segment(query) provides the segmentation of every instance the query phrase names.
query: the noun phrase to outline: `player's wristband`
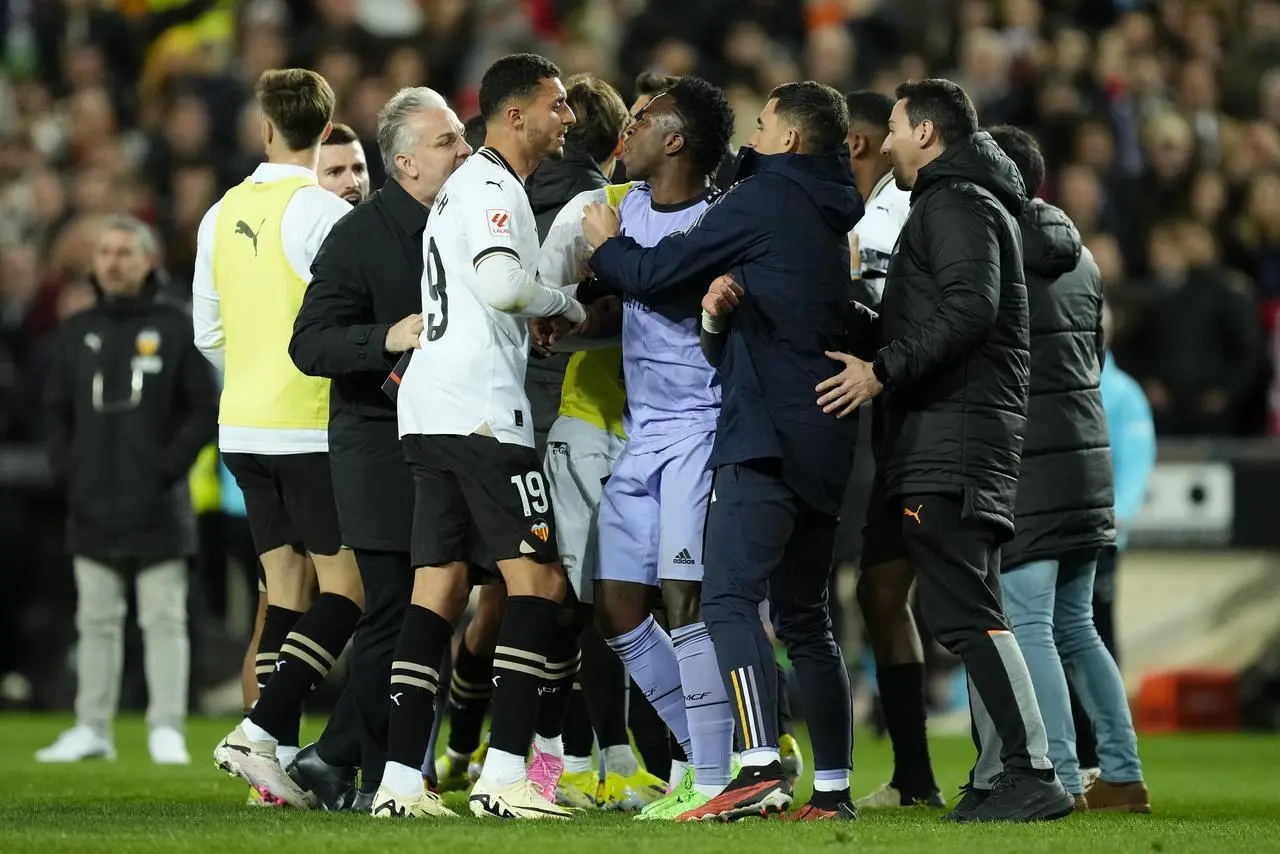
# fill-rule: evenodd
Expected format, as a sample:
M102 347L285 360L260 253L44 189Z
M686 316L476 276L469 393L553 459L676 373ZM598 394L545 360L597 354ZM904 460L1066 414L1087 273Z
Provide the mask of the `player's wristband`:
M727 325L725 318L713 316L703 309L701 316L701 324L703 329L712 334L720 334L726 331Z

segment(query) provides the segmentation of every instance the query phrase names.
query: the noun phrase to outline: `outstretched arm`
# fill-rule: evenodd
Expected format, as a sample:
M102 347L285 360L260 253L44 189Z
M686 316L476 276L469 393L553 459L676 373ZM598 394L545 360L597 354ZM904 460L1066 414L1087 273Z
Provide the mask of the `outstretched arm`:
M771 239L776 211L785 206L785 199L763 200L757 180L742 182L710 206L687 232L669 235L653 247L643 248L628 236L611 236L598 244L590 261L592 269L602 278L618 287L627 295L649 299L681 291L702 290L712 279L739 264ZM587 208L585 227L589 241L602 235L593 232L593 220L600 220L607 225L609 216L593 204Z

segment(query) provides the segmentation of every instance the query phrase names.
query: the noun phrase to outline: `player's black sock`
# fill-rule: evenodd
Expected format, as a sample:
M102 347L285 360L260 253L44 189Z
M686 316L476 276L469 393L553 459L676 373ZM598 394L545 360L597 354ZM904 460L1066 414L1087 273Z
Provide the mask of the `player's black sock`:
M433 702L438 687L439 675L438 669L452 637L453 627L449 621L427 608L411 604L406 611L392 664L390 683L390 710L386 761L418 769L424 761L433 721Z
M464 637L459 645L450 686L450 730L448 744L449 750L459 755L469 755L479 747L482 727L485 717L488 713L493 693L493 656L478 656L468 648Z
M557 628L556 619L559 606L550 600L534 596L509 596L495 651L494 670L496 684L493 699L490 741L490 749L523 757L529 752L539 705L539 689L542 685L547 663L547 655Z
M255 672L260 693L274 672L279 650L285 639L304 613L273 605L268 605L265 615L263 627L255 657Z
M590 723L601 749L629 744L626 722L627 701L625 668L617 654L613 652L593 625L588 625L579 637L582 653L582 664L579 676L585 708L589 715Z
M667 728L635 682L630 681L627 698L628 722L636 747L647 770L658 777L665 779L670 772L671 764L673 758L670 745L674 743Z
M851 800L850 790L846 788L839 791L822 791L814 790L808 802L812 806L822 809L834 811L840 804Z
M280 649L286 638L303 616L303 612L268 604L264 619L264 623L255 660L255 669L260 697L275 671ZM300 705L297 715L280 722L279 732L275 733L279 745L286 747L299 747L301 710ZM246 712L245 718L252 714L252 709Z
M668 746L669 744L670 761L687 763L690 761L688 756L680 743L675 738L674 733L668 733L669 737Z
M577 638L578 626L557 626L547 653L547 662L538 700L539 705L535 733L546 738L561 736L565 728L567 712L575 692L572 688L580 667L581 657Z
M296 745L296 728L305 699L315 685L323 681L352 634L361 615L361 608L349 598L333 593L322 593L285 639L280 648L276 671L261 694L258 702L250 716L251 721L276 737L280 744L289 746L288 736L292 735Z
M564 750L565 756L591 757L594 740L590 717L580 682L575 682L571 691L564 718L563 733Z
M927 745L925 685L923 664L911 663L878 667L877 673L880 701L894 752L894 775L892 783L900 792L913 797L927 797L937 789Z

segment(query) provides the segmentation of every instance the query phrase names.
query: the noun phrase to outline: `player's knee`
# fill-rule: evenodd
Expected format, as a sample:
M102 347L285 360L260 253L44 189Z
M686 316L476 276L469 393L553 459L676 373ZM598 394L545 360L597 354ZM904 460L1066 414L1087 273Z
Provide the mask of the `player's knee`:
M664 581L661 589L663 602L668 615L670 629L675 630L702 621L703 617L702 604L702 585L696 582L676 581Z
M605 581L596 581L594 588L594 623L601 636L607 639L619 637L633 631L641 625L649 616L643 596L636 595L630 590L615 582Z
M864 615L869 619L883 619L888 616L907 613L909 593L915 576L907 561L892 561L870 567L861 573L857 585L857 599Z
M455 621L466 607L470 592L468 581L466 563L456 563L443 566L426 566L416 569L411 604L433 611L448 620Z

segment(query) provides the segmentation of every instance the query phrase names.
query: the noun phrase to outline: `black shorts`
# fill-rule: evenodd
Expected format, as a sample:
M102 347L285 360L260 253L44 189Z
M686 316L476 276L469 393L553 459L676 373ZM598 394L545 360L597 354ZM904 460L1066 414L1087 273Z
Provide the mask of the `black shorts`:
M902 529L903 506L901 500L890 500L885 497L883 483L878 473L872 484L867 506L863 531L860 567L864 571L886 563L907 558L907 551Z
M260 555L283 546L291 546L309 553L325 556L336 554L342 547L341 530L336 511L328 453L271 455L263 454L229 453L223 455L224 462L244 494L246 512L256 551Z
M548 564L559 560L554 515L541 465L534 449L478 435L410 435L403 438L405 456L414 479L415 495L411 547L412 566L438 566L458 561L472 561L481 553L494 562L523 557Z

